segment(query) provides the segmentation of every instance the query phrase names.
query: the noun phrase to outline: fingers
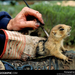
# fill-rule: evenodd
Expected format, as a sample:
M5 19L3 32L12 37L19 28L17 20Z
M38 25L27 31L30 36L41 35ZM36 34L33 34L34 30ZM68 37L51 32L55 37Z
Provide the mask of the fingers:
M37 11L27 7L24 7L22 11L23 11L23 14L27 16L28 15L29 15L36 17L43 25L44 23L44 22L42 18L42 15Z
M26 28L27 27L31 28L36 29L39 27L39 23L37 23L34 21L26 21L21 23L21 28Z
M12 24L14 24L12 26L14 27L11 27L13 31L14 30L20 30L27 27L31 28L36 29L39 27L39 23L36 23L36 22L35 18L34 21L27 21L26 17L27 19L27 15L30 15L36 17L43 25L44 23L42 17L42 16L38 11L31 9L27 7L24 7L20 13L15 17L15 19Z

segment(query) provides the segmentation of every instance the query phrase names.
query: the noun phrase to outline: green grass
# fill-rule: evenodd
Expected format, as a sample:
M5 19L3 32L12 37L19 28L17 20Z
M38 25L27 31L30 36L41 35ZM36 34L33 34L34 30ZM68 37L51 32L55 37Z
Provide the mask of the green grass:
M4 11L8 12L11 16L13 18L20 12L25 5L20 5L10 6L12 5L2 6L0 4L0 11Z
M42 2L38 2L37 4L30 5L30 7L34 9L39 11L42 15L45 23L45 26L44 26L48 33L50 33L50 31L52 28L53 27L58 24L66 24L71 26L72 27L71 36L66 39L67 41L64 42L67 43L70 45L75 44L75 7L67 6L68 7L56 5L56 2L58 1L52 1L44 3L44 1L40 1ZM13 6L9 5L5 6L0 5L0 11L4 11L8 12L11 16L13 19L22 9L22 8L26 6L27 5L23 4L21 5L17 5ZM42 37L46 36L43 31L43 29L42 31L40 27L39 29L38 29Z
M40 3L38 4L34 6L33 7L32 5L33 9L40 11L40 13L42 13L45 24L45 26L44 26L48 33L49 33L52 28L53 27L58 24L63 24L70 25L72 27L71 36L66 39L68 41L65 41L65 45L66 44L72 45L75 44L75 34L74 36L75 32L75 15L74 17L75 13L75 7L67 6L68 7L63 6L55 5L46 4L46 5L42 3ZM44 37L45 35L45 34L41 31L43 34ZM40 31L40 30L39 29L39 31Z

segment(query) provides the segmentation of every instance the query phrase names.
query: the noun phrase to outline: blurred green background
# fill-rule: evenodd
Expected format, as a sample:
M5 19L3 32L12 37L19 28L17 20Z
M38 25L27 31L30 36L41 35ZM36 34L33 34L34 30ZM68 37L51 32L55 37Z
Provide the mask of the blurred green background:
M66 45L75 45L75 1L71 2L73 1L27 1L27 2L30 6L32 8L39 11L42 15L45 23L45 26L44 26L48 33L50 33L50 31L52 28L53 27L58 24L66 24L71 26L72 27L71 36L67 38L66 37L65 44ZM0 11L4 11L8 12L11 16L13 19L22 9L22 8L26 6L24 2L22 1L18 1L14 0L16 1L11 1L7 2L6 0L7 4L2 3L5 1L0 1ZM37 29L39 30L35 30L35 32L38 31L36 32L40 35L39 36L43 37L47 37L46 36L41 28Z

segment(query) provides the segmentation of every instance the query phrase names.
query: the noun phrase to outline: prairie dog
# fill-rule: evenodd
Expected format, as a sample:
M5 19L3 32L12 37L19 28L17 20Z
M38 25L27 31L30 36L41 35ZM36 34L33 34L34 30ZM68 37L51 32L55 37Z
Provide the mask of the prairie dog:
M41 55L45 55L48 56L46 55L50 56L54 56L60 59L62 59L67 61L70 59L68 57L63 54L62 55L62 50L65 51L66 50L63 45L64 38L68 37L69 35L70 37L71 28L72 27L64 24L58 24L60 25L55 25L57 26L53 27L51 31L48 39L46 40L48 41L42 40L41 39L38 43L37 49L37 53Z

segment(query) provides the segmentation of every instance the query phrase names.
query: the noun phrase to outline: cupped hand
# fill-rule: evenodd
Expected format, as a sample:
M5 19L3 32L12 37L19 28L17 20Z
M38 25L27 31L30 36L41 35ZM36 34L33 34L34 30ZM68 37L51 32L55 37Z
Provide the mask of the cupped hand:
M41 13L40 13L37 11L27 7L24 7L17 15L16 17L10 20L7 26L7 29L10 30L17 30L15 31L22 30L24 28L29 27L35 29L37 29L39 27L39 23L36 22L36 19L30 20L28 22L27 17L28 16L30 16L28 15L36 17L43 25L44 23L44 21L43 21Z

